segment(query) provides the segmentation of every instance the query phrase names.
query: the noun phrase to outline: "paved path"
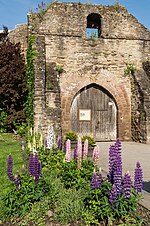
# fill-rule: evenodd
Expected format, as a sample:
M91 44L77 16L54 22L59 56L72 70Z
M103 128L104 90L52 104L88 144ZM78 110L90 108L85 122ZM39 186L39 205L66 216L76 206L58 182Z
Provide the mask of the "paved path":
M145 203L147 208L150 209L150 193L146 193L149 192L150 192L150 144L144 144L132 142L122 142L122 152L123 170L123 174L129 171L132 178L133 180L134 175L134 171L136 164L137 161L139 161L143 170L143 178L144 184L143 182L145 192L143 192L144 200ZM100 167L106 172L108 172L108 168L109 148L111 144L114 144L114 142L97 142L100 148Z

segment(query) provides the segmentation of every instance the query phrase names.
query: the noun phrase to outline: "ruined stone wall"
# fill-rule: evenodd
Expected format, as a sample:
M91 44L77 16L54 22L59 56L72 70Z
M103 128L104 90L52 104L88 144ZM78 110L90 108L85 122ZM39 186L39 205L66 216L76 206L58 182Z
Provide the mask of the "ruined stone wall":
M10 31L8 36L10 40L12 43L16 43L20 42L21 46L21 50L25 57L26 57L27 43L27 35L28 37L27 30L28 32L27 25L25 24L20 24L22 25L17 25L15 29Z
M82 88L92 83L98 84L110 92L116 101L118 109L118 136L123 140L130 140L132 136L131 133L131 106L134 106L134 111L139 107L135 104L131 105L131 100L137 102L137 98L132 98L131 91L131 83L129 78L124 76L124 71L126 67L126 63L133 63L137 69L141 71L140 75L144 78L145 74L142 66L142 62L150 58L149 54L150 46L150 34L146 28L139 23L133 16L128 13L126 9L122 7L118 9L112 6L92 5L83 5L75 3L53 3L43 17L39 19L38 15L29 15L29 31L38 37L42 37L45 42L44 52L46 61L47 75L43 73L43 78L41 75L40 80L36 80L35 83L46 82L45 87L39 92L45 92L45 101L38 98L34 105L45 104L45 109L44 111L47 118L52 118L58 130L62 127L63 134L71 129L70 116L70 112L71 104L76 93ZM87 39L86 34L87 16L91 13L96 13L100 14L102 18L101 37L94 39ZM63 73L59 74L56 70L58 65L62 65L63 69ZM50 77L46 81L44 76ZM39 110L40 117L42 118L42 114ZM35 66L38 68L38 64Z

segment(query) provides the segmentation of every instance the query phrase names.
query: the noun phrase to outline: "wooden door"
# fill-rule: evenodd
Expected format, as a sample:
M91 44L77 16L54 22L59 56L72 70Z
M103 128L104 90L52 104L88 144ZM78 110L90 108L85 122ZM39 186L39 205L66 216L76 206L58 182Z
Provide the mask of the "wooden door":
M117 127L116 129L117 120L116 122L117 116L117 110L115 102L111 96L106 90L101 87L94 84L92 84L82 89L75 97L72 103L71 110L71 130L75 131L76 132L81 136L88 135L88 136L92 136L95 140L100 141L104 141L115 140L117 136Z

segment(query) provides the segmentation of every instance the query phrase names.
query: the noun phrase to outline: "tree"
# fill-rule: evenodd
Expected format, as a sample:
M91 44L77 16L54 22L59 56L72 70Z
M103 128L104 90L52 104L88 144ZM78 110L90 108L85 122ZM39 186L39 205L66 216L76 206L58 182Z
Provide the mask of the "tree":
M21 54L20 45L19 43L15 44L11 43L9 39L8 38L7 33L8 29L4 26L4 31L1 39L0 40L0 108L1 112L5 113L5 119L3 123L3 125L7 127L8 131L12 131L14 127L14 122L21 122L25 121L24 105L25 97L26 99L27 90L25 74L25 61L23 55Z

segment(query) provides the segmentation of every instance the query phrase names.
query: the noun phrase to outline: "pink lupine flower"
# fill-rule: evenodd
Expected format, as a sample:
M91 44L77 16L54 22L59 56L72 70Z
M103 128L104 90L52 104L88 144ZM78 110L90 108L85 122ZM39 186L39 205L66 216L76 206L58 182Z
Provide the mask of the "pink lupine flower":
M96 166L98 163L98 162L100 155L100 151L98 146L95 146L93 150L92 160Z
M86 139L84 143L83 154L83 160L86 160L88 153L88 139Z
M79 170L81 168L82 154L82 141L80 137L78 137L77 146L77 166Z
M66 162L70 162L71 160L71 141L68 139L66 142L66 146L65 144L66 149L66 153L65 158Z

